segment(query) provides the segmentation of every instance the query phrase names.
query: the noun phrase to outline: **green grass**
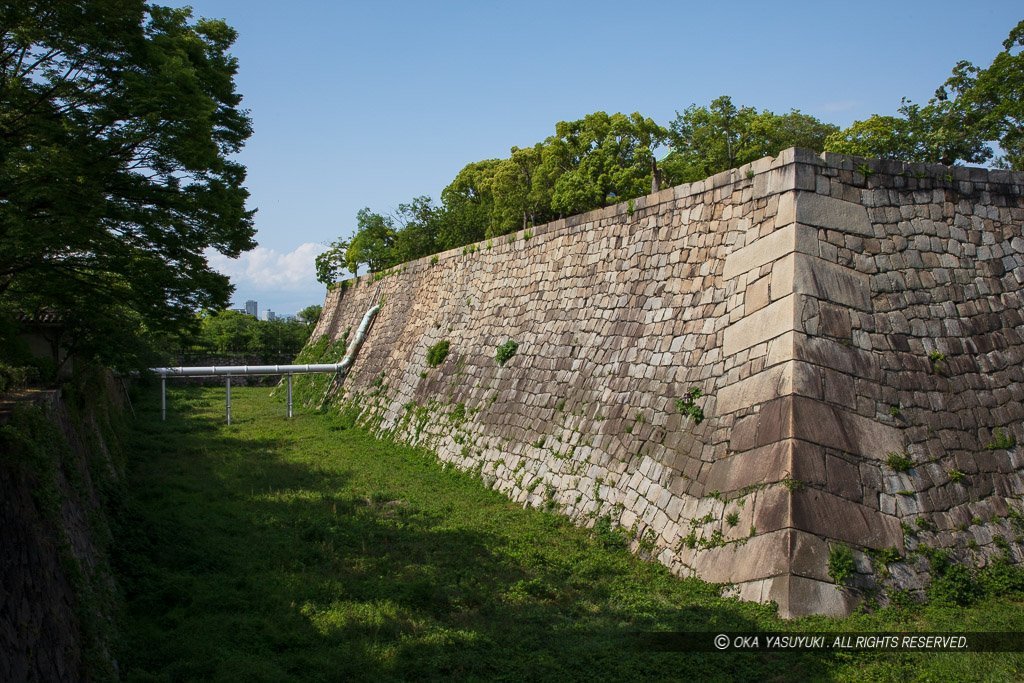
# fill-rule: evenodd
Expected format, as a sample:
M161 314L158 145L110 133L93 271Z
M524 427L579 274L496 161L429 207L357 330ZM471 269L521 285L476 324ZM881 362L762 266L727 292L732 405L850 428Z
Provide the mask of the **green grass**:
M130 492L117 519L116 567L127 601L122 676L126 681L583 680L666 680L681 676L694 680L1015 680L1024 667L1022 654L984 654L655 652L629 645L636 631L747 631L1022 630L1024 625L1019 598L986 599L970 608L910 606L839 621L819 618L782 622L769 607L722 598L720 587L674 576L657 563L645 562L625 551L618 530L599 524L596 532L576 528L563 516L517 506L469 474L440 466L432 454L374 439L336 415L298 411L291 421L264 388L233 388L231 428L224 424L223 389L169 388L167 423L159 422L159 389L150 389L139 403L129 478Z

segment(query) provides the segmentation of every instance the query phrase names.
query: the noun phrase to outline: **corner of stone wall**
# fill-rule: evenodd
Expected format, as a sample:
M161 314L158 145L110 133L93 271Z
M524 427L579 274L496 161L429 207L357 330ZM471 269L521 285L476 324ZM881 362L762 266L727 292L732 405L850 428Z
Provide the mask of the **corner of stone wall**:
M729 325L723 330L722 347L729 374L717 396L716 413L733 417L728 457L714 464L706 488L734 492L762 487L753 515L754 537L726 577L745 599L776 600L784 617L813 613L845 614L854 606L849 594L836 591L827 571L828 544L839 541L861 547L880 548L901 543L900 525L863 499L858 460L879 460L903 447L901 430L875 422L848 409L856 403L851 375L879 379L878 358L852 345L850 310L872 311L869 277L827 259L827 246L818 241L821 229L868 237L873 234L866 208L860 204L816 193L822 158L806 150L791 149L777 157L757 188L778 201L774 220L751 226L744 241L725 260L723 278L736 284Z

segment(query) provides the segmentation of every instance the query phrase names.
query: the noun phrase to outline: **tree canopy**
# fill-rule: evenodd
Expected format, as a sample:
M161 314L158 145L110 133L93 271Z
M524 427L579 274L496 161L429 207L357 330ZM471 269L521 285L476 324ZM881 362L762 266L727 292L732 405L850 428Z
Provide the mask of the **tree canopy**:
M1024 170L1024 20L1013 29L990 66L983 69L962 60L928 103L922 106L904 99L895 116L878 114L844 129L795 110L782 114L734 103L726 94L703 106L692 105L676 116L667 129L636 112L632 114L594 112L578 120L557 122L554 134L530 147L512 147L508 157L468 163L442 192L438 206L428 197L418 197L391 216L364 209L358 213L355 237L334 243L317 259L319 279L329 285L338 280L344 265L355 275L361 264L375 272L440 251L470 244L566 216L633 199L663 187L696 181L794 147L916 162L953 163L993 163L1006 168ZM656 162L655 150L667 143L669 152ZM1004 156L994 157L993 142L997 143Z
M115 364L132 364L140 335L180 331L194 324L196 310L226 307L232 290L227 278L211 269L203 253L210 248L232 257L254 247L253 211L246 210L245 168L231 159L253 130L235 87L236 60L227 53L237 34L222 21L193 19L189 10L151 6L140 0L43 1L11 0L0 10L0 311L55 314L65 322L68 346ZM136 341L123 345L109 343L110 327Z
M831 136L826 143L826 151L917 162L940 163L950 165L961 162L984 163L995 158L994 142L1004 154L994 160L997 166L1017 170L1024 170L1024 52L1024 21L1020 21L1010 32L990 66L981 69L966 61L958 62L949 77L925 106L904 99L899 110L900 117L875 115Z

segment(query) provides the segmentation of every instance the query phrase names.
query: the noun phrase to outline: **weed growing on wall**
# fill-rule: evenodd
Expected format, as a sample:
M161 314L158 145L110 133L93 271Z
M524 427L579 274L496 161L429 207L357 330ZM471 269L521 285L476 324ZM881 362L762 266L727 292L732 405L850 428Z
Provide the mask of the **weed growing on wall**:
M986 445L986 449L991 450L1005 450L1014 448L1016 445L1016 438L1012 433L1006 434L997 426L992 432L993 441Z
M694 425L699 425L704 419L703 409L694 403L702 396L702 391L696 387L691 387L683 398L677 398L675 401L675 408L679 412L693 420Z
M428 366L435 368L441 365L447 357L450 347L450 342L447 340L442 340L433 345L428 347L426 359Z
M828 565L828 574L833 580L837 588L841 590L846 581L854 575L855 571L855 564L853 551L850 547L844 544L835 544L830 546L829 550Z
M513 340L509 340L503 344L498 346L496 350L496 360L501 367L516 354L519 344Z
M914 464L913 460L908 452L904 450L900 452L891 452L887 454L886 462L890 469L896 472L906 472L913 468Z

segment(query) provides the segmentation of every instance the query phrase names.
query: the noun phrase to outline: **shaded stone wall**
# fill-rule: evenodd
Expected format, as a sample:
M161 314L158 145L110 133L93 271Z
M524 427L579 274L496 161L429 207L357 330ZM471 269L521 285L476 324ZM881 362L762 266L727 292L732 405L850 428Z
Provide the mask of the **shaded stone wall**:
M314 338L353 331L376 294L385 302L337 401L381 432L435 449L442 459L478 472L492 485L524 504L558 509L586 524L606 515L631 533L634 548L683 573L735 584L742 598L777 601L783 614L842 613L879 581L863 550L928 543L983 558L1001 550L993 534L1012 540L1012 498L1024 492L1016 449L986 450L995 426L1022 441L1020 291L1024 273L1024 175L934 166L908 166L791 150L709 179L402 266L390 274L329 292ZM855 548L860 572L852 589L836 592L826 569L829 546L840 542ZM896 566L889 581L919 587L921 562ZM448 339L451 352L440 368L426 366L427 347ZM680 412L676 403L698 388L702 422ZM495 348L510 339L519 350L503 367L495 361ZM915 466L901 473L888 466L890 452L912 458Z
M71 409L59 390L28 392L0 404L0 681L56 681L117 680L115 655L117 590L109 565L110 532L101 502L103 494L123 478L123 467L111 451L117 451L115 414L120 412L122 393L109 373L87 387L88 406L78 405Z

